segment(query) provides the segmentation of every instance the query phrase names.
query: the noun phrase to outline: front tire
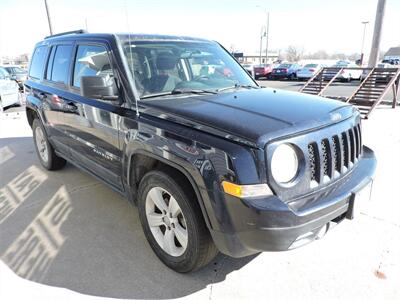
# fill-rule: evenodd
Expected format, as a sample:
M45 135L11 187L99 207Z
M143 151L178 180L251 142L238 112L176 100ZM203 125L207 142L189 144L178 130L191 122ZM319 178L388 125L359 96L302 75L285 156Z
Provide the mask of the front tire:
M48 170L59 170L65 166L66 162L63 158L57 156L54 149L48 140L44 127L39 119L35 118L32 125L34 143L36 151L38 155L39 160L42 166Z
M138 195L138 205L139 215L144 233L150 245L155 253L162 262L170 268L181 273L192 272L206 265L215 257L218 252L212 240L205 223L198 202L194 193L179 173L171 175L161 171L151 171L144 176L139 186Z

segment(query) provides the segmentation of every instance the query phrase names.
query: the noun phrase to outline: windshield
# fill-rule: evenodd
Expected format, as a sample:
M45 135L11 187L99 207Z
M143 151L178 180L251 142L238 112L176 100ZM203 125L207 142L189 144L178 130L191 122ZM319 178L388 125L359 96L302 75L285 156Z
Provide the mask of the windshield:
M319 65L315 64L307 64L303 67L306 68L315 68Z
M283 64L279 65L279 68L290 68L291 66L291 64Z
M133 41L123 40L124 51L131 73L134 74L136 87L141 98L146 98L160 94L164 95L169 92L180 91L204 91L212 92L219 91L233 87L249 86L250 87L258 87L249 76L231 56L222 48L217 43L209 42L183 41Z

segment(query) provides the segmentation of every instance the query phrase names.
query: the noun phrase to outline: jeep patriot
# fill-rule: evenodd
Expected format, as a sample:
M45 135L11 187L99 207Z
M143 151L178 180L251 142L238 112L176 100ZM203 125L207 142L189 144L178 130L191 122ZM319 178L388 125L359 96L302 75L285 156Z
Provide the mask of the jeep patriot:
M61 169L67 161L98 178L137 206L142 227L150 246L163 263L177 272L190 272L208 264L218 252L234 257L242 257L264 251L282 251L296 248L322 237L334 225L345 219L353 219L366 191L370 188L376 165L375 153L362 143L360 114L356 108L345 103L309 95L260 87L230 54L217 42L201 39L177 36L124 34L90 34L83 31L74 31L47 37L36 45L25 84L27 99L26 110L40 164L48 170Z

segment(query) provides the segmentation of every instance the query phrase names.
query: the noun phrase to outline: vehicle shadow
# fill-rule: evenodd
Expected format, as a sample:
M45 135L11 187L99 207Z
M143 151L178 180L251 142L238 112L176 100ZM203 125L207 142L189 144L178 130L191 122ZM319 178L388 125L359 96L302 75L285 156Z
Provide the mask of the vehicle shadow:
M179 274L165 267L153 253L143 234L138 216L137 209L121 196L100 182L69 164L63 169L57 172L48 172L39 166L31 137L0 139L0 257L15 273L26 279L48 285L66 288L85 294L117 298L161 298L165 299L182 297L204 289L212 283L223 281L228 274L248 264L255 256L238 259L233 259L221 254L217 256L211 264L199 271L189 274Z

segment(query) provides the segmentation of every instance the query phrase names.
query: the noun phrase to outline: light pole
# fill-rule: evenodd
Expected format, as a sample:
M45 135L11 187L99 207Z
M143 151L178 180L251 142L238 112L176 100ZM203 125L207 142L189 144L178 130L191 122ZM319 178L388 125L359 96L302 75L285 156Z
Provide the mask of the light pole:
M360 60L360 65L361 67L363 63L364 53L364 43L365 39L366 29L367 24L369 24L369 21L364 21L360 23L364 25L362 41L361 51Z
M266 65L268 62L268 54L269 38L269 12L267 12L267 17L266 34L266 43L265 58L266 58L265 61Z
M256 5L257 8L259 8L264 11L265 10L267 14L266 26L263 26L264 30L264 33L261 34L261 39L262 41L262 36L266 37L266 41L265 58L265 63L269 62L268 61L268 55L269 37L269 13L266 9L266 8L259 5ZM260 47L260 63L261 65L262 53L261 55L262 49L262 44Z
M261 27L260 40L260 45L259 60L259 65L263 64L262 63L262 41L264 36L266 36L266 30L265 26L263 26Z
M50 33L50 35L53 35L52 25L51 21L50 14L47 2L47 0L44 0L44 4L45 4L46 11L48 22L49 29Z

